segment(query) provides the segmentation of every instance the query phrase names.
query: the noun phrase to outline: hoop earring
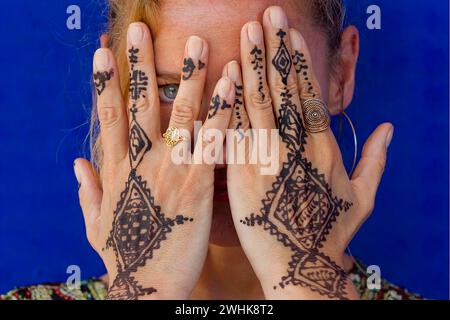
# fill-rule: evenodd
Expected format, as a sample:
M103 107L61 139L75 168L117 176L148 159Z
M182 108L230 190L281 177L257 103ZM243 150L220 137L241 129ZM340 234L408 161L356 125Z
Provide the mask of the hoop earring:
M341 113L341 114L347 121L352 131L353 137L354 149L353 160L350 172L348 174L350 178L352 176L356 166L358 149L358 141L357 137L356 130L353 123L351 119L346 112L342 110Z
M349 174L350 179L352 175L356 166L357 159L358 143L356 132L355 128L351 119L346 112L342 110L341 115L345 117L349 124L353 133L354 149L354 153L353 162L351 170ZM353 255L350 249L350 244L346 247L346 251L356 266L358 270L364 274L367 274L367 271L363 268L359 262Z
M343 105L343 97L344 95L342 94L340 113L345 118L349 124L353 134L354 149L354 153L352 166L350 171L348 175L349 175L350 179L355 169L357 160L358 144L357 136L355 127L351 119L348 115L344 110ZM353 262L357 269L364 274L367 274L367 271L363 268L359 262L353 255L350 249L350 244L346 247L346 251L348 255Z

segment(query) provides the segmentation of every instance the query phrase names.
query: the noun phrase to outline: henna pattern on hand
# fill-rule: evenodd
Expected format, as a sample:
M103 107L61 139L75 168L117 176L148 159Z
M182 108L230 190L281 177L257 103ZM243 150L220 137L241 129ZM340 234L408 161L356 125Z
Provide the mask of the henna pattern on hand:
M112 69L109 71L102 71L104 72L99 71L95 73L93 77L94 79L94 84L97 92L100 97L106 87L106 82L112 79L112 78L114 74L114 70Z
M184 61L184 65L182 69L183 75L182 74L182 79L185 81L189 80L192 76L195 70L196 66L192 58L185 58ZM202 70L206 65L205 63L200 60L199 59L198 66L198 70Z
M280 279L279 287L283 288L289 284L307 287L313 291L331 298L346 298L346 272L322 251L323 244L335 221L342 211L347 211L353 204L333 196L331 188L323 176L304 155L308 136L294 102L287 86L287 78L293 63L283 40L286 33L281 30L277 34L280 39L280 47L277 54L272 62L280 74L285 87L281 95L282 101L280 114L277 120L281 138L288 148L287 160L283 165L280 173L262 201L262 207L259 214L252 214L240 221L249 227L262 226L264 230L275 236L278 242L291 249L292 257L288 265L287 274Z
M146 154L152 149L152 143L136 119L137 110L136 105L139 98L145 98L148 82L148 76L141 70L136 69L139 49L131 48L129 58L131 68L129 89L131 102L130 111L132 115L132 120L130 124L129 149L130 166L131 170L124 190L121 194L114 213L112 228L104 249L112 248L115 254L117 269L117 275L108 291L108 299L136 299L141 296L151 294L157 291L154 287L143 287L135 278L133 274L146 265L147 261L153 258L153 252L160 248L162 241L167 239L167 234L171 232L174 226L183 224L188 221L194 220L179 214L174 219L168 218L161 212L161 208L156 204L151 192L143 178L137 174L137 168Z
M223 100L222 103L220 98L218 94L211 99L210 110L208 114L208 119L210 119L214 117L221 108L223 110L233 107L229 104L228 104L226 100Z
M191 78L196 67L192 59L193 58L185 58L184 61L184 66L182 70L183 74L182 79L185 80L185 81L190 79Z
M240 137L238 142L241 142L244 138L245 137L242 129L242 113L245 112L243 105L243 86L241 85L236 85L235 96L236 94L235 102L235 106L234 110L237 121L235 129L238 133Z
M260 93L261 101L265 101L265 95L263 91L263 78L262 73L264 69L263 66L263 61L262 50L256 46L253 49L250 54L253 56L253 60L251 62L253 65L253 70L257 71L259 83L258 92Z
M308 76L308 72L307 71L309 68L306 60L304 54L296 50L292 57L295 68L298 75L299 76L303 77L304 82L308 84L306 89L308 93L312 95L313 98L316 98L316 94L313 92L313 87Z

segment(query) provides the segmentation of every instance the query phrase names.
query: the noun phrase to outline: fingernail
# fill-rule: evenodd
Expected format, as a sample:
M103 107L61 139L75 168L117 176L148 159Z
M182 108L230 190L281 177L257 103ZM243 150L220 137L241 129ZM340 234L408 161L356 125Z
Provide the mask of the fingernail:
M290 32L291 45L294 51L295 50L301 50L302 48L302 40L298 31L291 29Z
M94 62L95 66L98 71L104 71L109 69L110 67L109 55L106 49L100 48L95 53L94 58Z
M248 38L251 43L255 45L259 45L262 44L263 38L263 31L261 26L260 23L256 22L253 22L248 24L247 29Z
M236 82L240 82L240 67L237 61L232 61L228 63L226 69L226 73L225 75L229 77L231 81Z
M219 82L218 89L218 95L223 99L227 99L231 93L232 83L229 77L222 77Z
M200 38L196 36L191 36L188 40L187 49L187 53L189 57L195 60L199 60L201 56L203 51L203 40Z
M386 146L388 149L390 145L393 137L394 131L394 127L392 127L389 132L386 138Z
M131 24L128 30L128 38L131 44L136 46L140 44L143 39L143 34L144 34L142 26L138 23L135 23Z
M275 6L270 9L270 10L269 14L270 20L273 26L274 27L280 29L287 27L287 18L285 12L279 7Z
M75 176L77 180L78 184L78 189L80 188L81 184L81 177L78 170L77 165L75 160L73 163L73 164Z

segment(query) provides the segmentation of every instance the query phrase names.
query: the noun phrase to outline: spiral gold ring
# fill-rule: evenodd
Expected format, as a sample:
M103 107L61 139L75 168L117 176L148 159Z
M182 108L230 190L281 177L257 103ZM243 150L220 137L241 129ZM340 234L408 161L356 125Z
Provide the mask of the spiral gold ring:
M163 139L166 145L170 147L174 147L175 146L180 142L185 140L186 138L181 135L180 130L176 127L173 126L169 127L163 135Z
M317 99L309 99L302 102L303 117L305 128L308 132L312 133L316 133L324 131L328 129L330 125L330 116L327 108L325 104L321 100Z

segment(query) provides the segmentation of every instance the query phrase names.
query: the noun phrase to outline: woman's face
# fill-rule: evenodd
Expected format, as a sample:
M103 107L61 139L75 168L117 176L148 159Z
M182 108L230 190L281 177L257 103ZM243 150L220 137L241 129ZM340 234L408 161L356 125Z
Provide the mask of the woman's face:
M327 46L326 39L319 28L313 26L306 9L302 9L300 0L271 1L267 0L229 0L225 1L215 0L164 0L161 7L159 20L160 28L154 36L155 58L162 112L162 130L165 131L168 125L171 112L171 106L180 76L182 65L185 45L189 36L197 35L208 41L210 54L208 71L201 115L203 120L209 107L209 101L212 95L214 86L221 76L224 65L233 60L240 62L240 30L246 22L257 20L261 21L264 10L271 5L279 5L283 7L288 15L289 25L300 31L308 43L313 59L314 69L322 89L323 97L328 97L329 77ZM214 214L210 241L215 244L224 246L239 245L231 216L226 189L226 165L216 167L215 176Z

